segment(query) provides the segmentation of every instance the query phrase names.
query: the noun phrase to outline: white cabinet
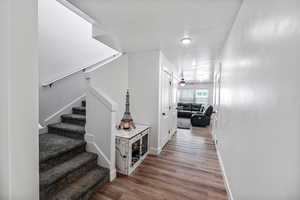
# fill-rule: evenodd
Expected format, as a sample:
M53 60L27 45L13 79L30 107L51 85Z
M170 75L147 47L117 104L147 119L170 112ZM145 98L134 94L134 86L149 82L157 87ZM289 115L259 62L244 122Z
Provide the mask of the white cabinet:
M137 125L136 128L129 131L121 130L119 130L116 136L116 164L117 172L126 175L130 175L146 157L148 155L149 149L149 140L150 128L147 126Z

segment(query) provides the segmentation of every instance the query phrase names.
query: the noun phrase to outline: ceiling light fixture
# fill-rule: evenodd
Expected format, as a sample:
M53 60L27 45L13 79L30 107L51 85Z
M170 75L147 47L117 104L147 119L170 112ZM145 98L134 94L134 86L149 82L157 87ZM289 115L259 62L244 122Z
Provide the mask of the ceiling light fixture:
M186 85L186 81L184 79L183 77L179 83L180 86L183 87Z
M181 75L182 77L180 81L179 80L179 84L182 88L183 87L186 85L186 80L185 82L183 75L183 71Z
M184 45L188 45L191 44L192 40L190 37L185 37L181 39L181 43Z

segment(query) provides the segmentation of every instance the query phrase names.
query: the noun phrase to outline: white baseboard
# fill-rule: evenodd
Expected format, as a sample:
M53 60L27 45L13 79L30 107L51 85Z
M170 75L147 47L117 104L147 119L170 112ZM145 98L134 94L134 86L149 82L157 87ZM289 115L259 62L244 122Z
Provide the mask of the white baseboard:
M150 152L149 153L153 155L159 155L161 153L162 149L161 147L159 148L150 147Z
M60 120L61 115L66 114L70 114L72 112L72 108L76 106L80 106L81 105L81 101L85 99L85 94L79 97L78 97L68 104L60 109L55 113L50 116L46 119L45 118L43 126L45 127L50 124L60 122L61 118Z
M114 169L110 169L110 182L114 180L115 179L117 175L116 170L116 168L112 168Z
M234 200L231 189L230 188L227 176L225 170L223 161L220 153L218 149L217 144L215 144L218 158L220 166L221 166L222 173L225 184L226 189L228 197L228 200Z

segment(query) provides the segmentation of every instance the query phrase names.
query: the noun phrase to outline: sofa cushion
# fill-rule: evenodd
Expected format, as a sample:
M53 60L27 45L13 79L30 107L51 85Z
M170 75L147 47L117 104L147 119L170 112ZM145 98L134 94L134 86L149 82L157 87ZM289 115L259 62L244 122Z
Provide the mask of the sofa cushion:
M190 118L192 116L192 112L191 111L187 111L181 110L177 112L178 119L179 118Z
M192 111L196 111L200 112L201 106L203 104L199 104L194 103L191 105L191 109Z
M183 103L177 103L178 108L179 106L183 106Z
M183 110L187 111L191 111L192 107L191 103L182 103L183 109Z

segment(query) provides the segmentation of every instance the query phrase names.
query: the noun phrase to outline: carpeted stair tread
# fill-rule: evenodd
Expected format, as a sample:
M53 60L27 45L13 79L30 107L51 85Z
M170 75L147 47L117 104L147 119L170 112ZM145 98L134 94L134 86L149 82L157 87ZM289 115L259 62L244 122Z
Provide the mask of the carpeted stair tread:
M51 128L52 128L65 130L74 132L83 133L81 134L85 133L85 127L80 125L71 124L59 122L60 123L51 124L47 126Z
M81 140L76 140L71 138L60 136L59 135L46 133L47 134L43 134L39 135L39 157L40 163L52 158L53 158L71 150L86 144L86 142Z
M86 122L86 117L85 115L75 114L65 114L61 116L62 122L67 123L75 124L84 126Z
M96 161L97 159L97 154L92 153L84 152L69 160L46 171L41 173L40 176L40 188L42 189L54 183L60 179L64 177L83 166L84 165L92 161Z
M86 116L77 114L65 114L60 117L65 118L69 118L81 120L86 120Z
M85 127L81 125L72 124L68 123L64 123L60 122L61 123L57 123L48 125L48 132L51 133L61 135L66 137L70 137L70 138L83 140L84 138L85 131Z
M73 183L66 188L62 190L55 195L50 198L50 200L88 200L89 197L95 193L98 188L107 182L108 182L109 178L109 172L106 168L97 167L89 172L84 176Z
M86 114L86 107L80 106L76 107L74 107L72 108L73 114L77 114L84 115Z

